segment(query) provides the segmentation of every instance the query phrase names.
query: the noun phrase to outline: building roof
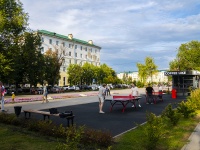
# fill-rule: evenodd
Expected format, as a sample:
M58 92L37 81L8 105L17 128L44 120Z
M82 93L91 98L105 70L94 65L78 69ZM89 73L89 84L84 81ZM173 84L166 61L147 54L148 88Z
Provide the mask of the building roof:
M139 71L125 71L123 72L119 72L116 74L124 73L128 74L137 73ZM166 70L158 70L158 72L164 72L168 70Z
M70 39L70 38L67 37L69 36L62 35L57 33L44 30L38 30L39 33L50 36L60 38L65 40L79 43L84 45L91 46L101 49L101 47L87 42L87 41L82 40L74 38Z

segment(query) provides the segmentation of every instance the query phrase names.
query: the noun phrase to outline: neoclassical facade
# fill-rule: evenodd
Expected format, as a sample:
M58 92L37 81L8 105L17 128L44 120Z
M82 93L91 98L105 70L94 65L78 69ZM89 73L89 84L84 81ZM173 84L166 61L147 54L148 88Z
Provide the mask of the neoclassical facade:
M57 49L64 60L63 59L63 63L60 69L60 73L61 77L59 81L59 86L61 86L68 85L67 70L68 66L71 64L78 64L82 66L85 62L88 62L96 66L100 66L100 53L101 47L96 45L94 45L92 40L86 41L74 38L72 34L68 34L67 36L63 35L57 33L44 30L38 30L42 37L42 42L41 53L45 53L46 51L50 49L55 50Z
M158 70L158 72L156 74L152 75L152 81L155 82L160 82L164 83L168 82L168 78L169 77L165 76L164 72L166 72L166 70ZM128 72L122 72L117 74L117 77L120 79L122 79L124 75L124 73L127 77L131 77L132 79L133 80L138 81L140 80L138 74L138 72L136 71L130 71ZM149 82L151 82L151 77L148 77L146 81Z

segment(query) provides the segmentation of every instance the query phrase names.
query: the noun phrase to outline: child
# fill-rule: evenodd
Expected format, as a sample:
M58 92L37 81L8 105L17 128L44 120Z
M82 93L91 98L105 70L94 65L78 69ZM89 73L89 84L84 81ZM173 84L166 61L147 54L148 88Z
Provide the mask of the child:
M14 103L15 95L13 91L12 94L12 103Z

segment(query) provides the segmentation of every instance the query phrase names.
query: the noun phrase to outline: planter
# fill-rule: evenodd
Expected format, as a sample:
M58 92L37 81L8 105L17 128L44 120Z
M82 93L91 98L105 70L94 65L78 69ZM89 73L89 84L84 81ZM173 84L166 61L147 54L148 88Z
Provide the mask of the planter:
M14 106L15 113L17 117L21 114L21 110L22 106Z

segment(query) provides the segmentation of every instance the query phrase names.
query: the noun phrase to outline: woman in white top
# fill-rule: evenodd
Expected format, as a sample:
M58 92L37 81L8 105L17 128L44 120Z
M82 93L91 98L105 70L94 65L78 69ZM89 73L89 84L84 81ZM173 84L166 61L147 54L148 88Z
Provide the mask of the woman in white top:
M98 99L99 97L99 113L104 113L102 110L105 97L106 87L105 89L106 85L107 84L103 84L103 86L99 88Z
M134 85L136 84L132 84L131 93L132 96L137 97L139 96L139 92L137 86ZM139 99L136 101L138 102L138 106L141 107ZM131 106L134 107L135 107L135 105Z

